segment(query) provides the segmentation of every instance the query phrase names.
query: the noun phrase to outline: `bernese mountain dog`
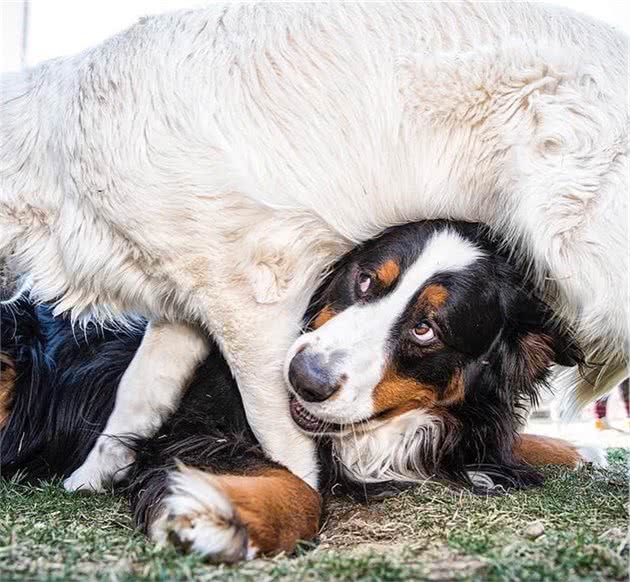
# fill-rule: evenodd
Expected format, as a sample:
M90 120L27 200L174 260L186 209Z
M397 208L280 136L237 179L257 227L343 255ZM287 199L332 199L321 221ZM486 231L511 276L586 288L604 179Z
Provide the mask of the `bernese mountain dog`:
M553 364L577 365L582 356L569 331L557 327L545 303L533 295L526 276L482 225L429 220L393 228L347 254L325 278L306 313L303 334L289 355L285 366L291 393L291 414L299 427L319 441L321 467L327 476L319 493L265 456L249 426L236 384L216 345L195 376L176 411L151 439L128 437L124 442L138 453L122 489L129 498L137 525L159 542L175 544L213 559L230 562L266 553L293 550L299 539L312 539L318 531L322 494L343 491L360 498L386 495L430 478L486 494L540 485L543 477L533 465L557 462L575 467L586 459L578 449L560 440L518 434L527 408L535 403ZM22 301L1 307L0 459L2 478L19 475L28 481L68 476L84 461L113 408L118 383L142 338L144 323L136 320L115 331L88 324L78 329L65 319L52 317L50 307Z

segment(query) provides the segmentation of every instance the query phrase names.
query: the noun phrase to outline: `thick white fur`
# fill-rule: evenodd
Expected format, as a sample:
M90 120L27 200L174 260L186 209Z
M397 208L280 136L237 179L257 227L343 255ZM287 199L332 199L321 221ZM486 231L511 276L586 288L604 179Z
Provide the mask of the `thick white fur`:
M410 411L382 422L372 421L363 427L359 426L332 436L334 454L342 469L350 478L360 483L370 483L391 481L414 482L424 482L432 477L431 469L422 466L422 459L426 457L426 452L439 446L440 431L443 430L440 419L423 410L419 409ZM605 450L598 446L580 445L575 447L582 460L576 469L587 463L599 468L606 468L608 464ZM495 484L491 475L482 471L468 471L469 477L479 487L493 488Z
M251 425L270 454L315 485L314 445L297 431L289 417L280 364L298 333L299 321L320 273L352 244L370 238L387 226L422 218L447 217L486 221L523 247L545 288L558 294L559 316L575 325L583 347L614 374L627 364L628 266L627 37L611 28L561 9L534 3L440 3L416 4L255 4L222 6L149 18L91 50L1 78L0 253L10 253L40 299L58 301L58 309L101 317L139 310L152 319L195 321L216 336L239 383ZM608 387L582 383L573 394L581 401Z
M421 410L413 410L383 422L375 427L371 423L365 431L359 428L332 439L335 455L348 476L360 483L369 483L391 481L411 482L428 480L431 476L431 472L419 464L424 455L420 451L428 451L427 438L437 447L439 432L441 430L440 421Z

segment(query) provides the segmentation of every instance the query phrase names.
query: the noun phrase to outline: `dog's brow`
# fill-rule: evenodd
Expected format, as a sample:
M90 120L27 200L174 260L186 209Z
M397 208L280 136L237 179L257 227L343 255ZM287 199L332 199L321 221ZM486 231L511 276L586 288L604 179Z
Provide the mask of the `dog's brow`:
M379 280L383 285L388 286L392 285L396 281L400 275L400 266L398 262L392 259L388 259L379 266L376 270L376 274Z

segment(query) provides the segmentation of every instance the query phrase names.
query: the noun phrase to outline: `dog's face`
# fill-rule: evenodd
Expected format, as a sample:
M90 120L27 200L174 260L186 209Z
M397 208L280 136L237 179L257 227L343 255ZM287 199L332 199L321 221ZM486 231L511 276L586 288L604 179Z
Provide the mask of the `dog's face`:
M533 400L553 361L571 365L579 355L570 338L557 333L550 324L548 308L528 292L520 275L493 248L475 225L434 222L399 226L349 254L335 270L318 295L309 330L292 346L285 366L286 378L293 391L291 410L295 422L307 433L333 435L342 464L359 480L406 479L434 474L453 481L468 479L475 465L511 466L510 446L519 421L518 409L524 398ZM401 455L396 468L384 457Z

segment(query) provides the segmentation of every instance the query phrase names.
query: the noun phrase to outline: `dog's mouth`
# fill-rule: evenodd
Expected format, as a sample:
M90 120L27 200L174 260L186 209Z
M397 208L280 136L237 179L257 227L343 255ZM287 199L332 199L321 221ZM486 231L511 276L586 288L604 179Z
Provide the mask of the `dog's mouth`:
M381 417L386 415L380 414L358 422L338 423L319 418L315 415L307 410L295 395L290 394L290 412L293 420L303 432L313 435L323 436L324 435L333 435L342 436L347 433L366 432L372 430L381 424Z
M342 432L348 428L348 426L334 423L318 418L307 410L293 394L290 398L290 412L293 420L301 430L310 434L319 435L334 433L335 434Z

